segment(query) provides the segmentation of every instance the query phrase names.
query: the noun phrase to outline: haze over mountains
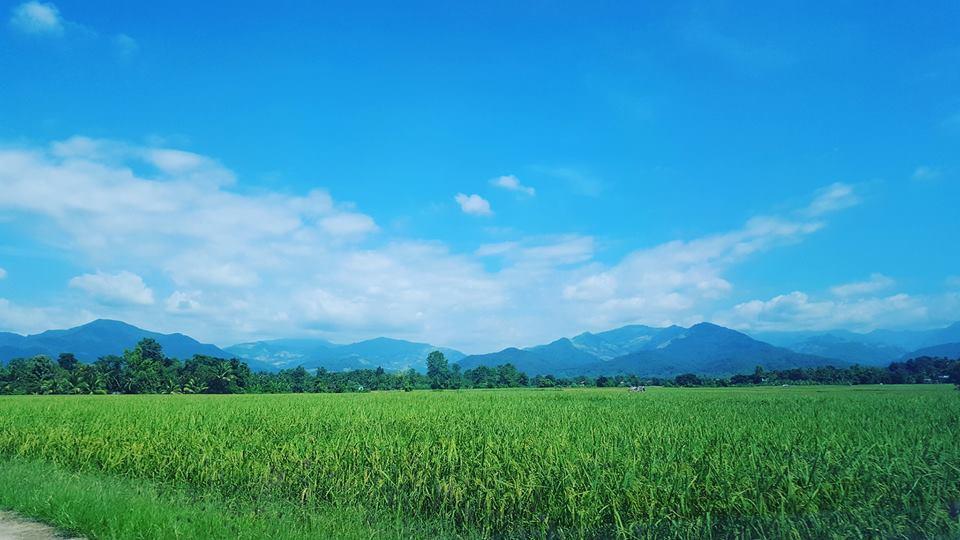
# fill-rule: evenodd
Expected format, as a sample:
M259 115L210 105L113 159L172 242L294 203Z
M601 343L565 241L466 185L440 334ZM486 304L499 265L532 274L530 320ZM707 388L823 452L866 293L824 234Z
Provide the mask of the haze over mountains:
M422 371L426 368L425 358L431 351L438 350L442 351L450 362L456 362L465 356L461 351L427 344L381 337L350 344L341 345L320 339L282 339L238 344L226 348L227 352L236 357L253 360L276 369L292 368L301 365L309 369L321 367L331 371L337 371L349 369L373 369L379 366L387 370L394 371L412 368Z
M885 365L892 361L922 356L960 357L960 322L941 329L918 331L879 330L863 334L846 331L757 333L753 336L706 322L686 328L675 326L660 328L635 324L599 333L586 333L527 348L509 348L493 353L468 356L459 351L427 344L382 337L349 344L338 344L320 339L281 339L244 343L222 348L200 342L183 334L159 334L118 321L98 320L78 327L26 336L0 332L0 364L15 358L43 354L54 357L62 352L73 352L81 361L91 362L104 355L121 354L145 337L157 339L168 356L184 359L197 354L226 358L237 357L246 360L253 370L273 371L301 366L310 369L321 367L333 371L381 367L391 371L413 368L423 372L428 352L440 349L452 363L459 363L463 369L511 363L531 375L552 373L559 376L631 374L653 377L670 377L687 371L712 377L751 372L758 364L769 370L832 365L839 367L857 363L864 365Z
M835 330L819 332L765 332L755 333L754 337L778 346L801 352L846 360L863 364L885 363L908 357L922 356L920 349L941 345L960 343L960 322L956 322L946 327L927 330L876 330L866 333L857 333L844 330Z

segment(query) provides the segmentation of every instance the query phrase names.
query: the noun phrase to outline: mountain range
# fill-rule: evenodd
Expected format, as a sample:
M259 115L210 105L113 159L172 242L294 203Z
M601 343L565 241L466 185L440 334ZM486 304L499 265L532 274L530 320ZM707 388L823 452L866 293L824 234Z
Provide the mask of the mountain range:
M163 334L138 328L120 321L98 320L78 327L25 336L0 332L0 364L15 358L43 354L54 357L61 352L73 352L81 361L91 362L104 355L121 354L145 337L159 341L168 356L184 359L197 354L227 358L242 358L256 371L273 371L300 366L310 369L322 367L332 371L380 367L392 371L407 369L425 370L425 358L433 349L442 351L451 363L459 363L463 369L511 363L531 375L550 373L563 376L630 373L652 377L669 377L686 371L714 377L751 372L758 364L769 370L828 365L885 365L892 361L922 356L960 357L960 323L934 330L914 331L879 330L863 334L846 331L756 333L752 336L707 322L686 328L678 326L658 327L631 325L603 332L585 333L529 348L509 348L493 353L467 356L457 350L426 344L382 337L349 344L338 344L320 339L282 339L242 343L221 349L179 333Z
M876 330L866 333L859 333L842 330L835 330L820 332L760 332L752 334L754 338L799 352L840 359L866 365L884 365L893 361L925 355L921 350L931 347L953 343L960 343L960 321L946 327L927 330Z
M226 358L231 355L215 345L202 343L181 333L165 334L148 331L120 321L100 319L77 327L63 330L50 330L34 335L23 335L6 332L0 333L0 362L5 362L18 357L26 357L43 354L54 358L62 352L71 352L82 362L92 362L102 356L123 354L124 350L133 348L141 339L152 338L159 342L168 356L179 358L187 358L197 354Z
M669 377L688 372L714 376L721 376L752 372L758 364L767 369L783 369L826 365L845 366L848 362L793 351L756 340L740 332L709 323L700 323L687 328L676 326L661 328L633 325L606 332L581 334L571 339L561 339L546 345L523 349L509 348L496 353L468 356L460 362L464 370L483 365L492 366L509 362L528 374L591 375L635 374L650 377Z
M319 339L283 339L236 344L225 349L232 356L256 361L273 369L285 369L300 365L309 369L321 367L333 371L382 367L387 370L396 371L413 368L423 372L426 367L426 357L431 351L440 350L450 362L457 362L465 356L461 351L427 344L381 337L355 343L342 345Z

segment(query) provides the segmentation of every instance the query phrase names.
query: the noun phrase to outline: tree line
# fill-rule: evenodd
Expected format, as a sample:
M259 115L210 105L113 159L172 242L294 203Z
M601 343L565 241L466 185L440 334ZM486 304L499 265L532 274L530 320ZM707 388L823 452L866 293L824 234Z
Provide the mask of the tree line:
M450 364L441 352L435 351L428 356L426 374L412 369L390 373L381 368L333 372L320 368L311 372L301 366L272 373L252 372L246 363L238 359L224 359L198 355L184 361L165 356L159 343L149 337L121 355L104 356L91 364L82 363L72 353L62 353L55 360L43 355L12 360L5 366L0 366L0 394L215 394L260 393L357 392L388 390L536 387L608 387L645 385L680 386L732 386L798 384L880 384L951 383L960 385L960 360L924 357L890 364L887 368L855 366L846 368L824 367L768 371L759 366L750 374L735 375L728 378L706 378L689 372L670 379L638 377L634 375L557 377L553 375L529 376L511 364L462 370L458 364Z

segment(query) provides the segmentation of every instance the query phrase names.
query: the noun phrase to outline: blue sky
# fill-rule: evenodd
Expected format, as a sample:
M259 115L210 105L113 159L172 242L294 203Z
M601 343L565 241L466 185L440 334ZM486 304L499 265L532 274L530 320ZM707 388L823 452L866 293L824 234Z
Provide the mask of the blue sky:
M480 352L632 323L683 324L707 320L743 329L931 328L960 318L960 217L960 6L955 2L879 7L870 3L639 3L487 2L456 6L449 3L277 2L260 6L187 2L121 3L88 1L0 2L0 330L28 333L108 316L163 331L180 331L223 345L254 338L314 335L344 341L387 334Z

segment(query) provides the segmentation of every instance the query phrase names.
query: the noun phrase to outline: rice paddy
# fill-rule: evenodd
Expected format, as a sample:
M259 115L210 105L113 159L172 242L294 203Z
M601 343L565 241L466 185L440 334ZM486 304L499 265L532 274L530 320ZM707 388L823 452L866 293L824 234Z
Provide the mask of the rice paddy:
M425 536L523 538L746 537L954 537L960 534L960 393L947 385L920 386L663 389L634 394L621 389L423 391L352 394L192 396L15 396L0 398L0 476L25 467L34 472L18 476L22 493L43 493L44 504L21 503L11 476L0 484L0 505L49 520L91 537L156 538L209 536L190 528L204 520L166 516L161 524L138 529L91 519L70 521L70 504L56 504L72 483L104 483L145 496L139 486L149 486L150 504L183 509L200 500L224 520L253 520L241 528L251 535L278 519L288 524L272 537L324 534L336 536ZM331 525L316 516L349 515Z

